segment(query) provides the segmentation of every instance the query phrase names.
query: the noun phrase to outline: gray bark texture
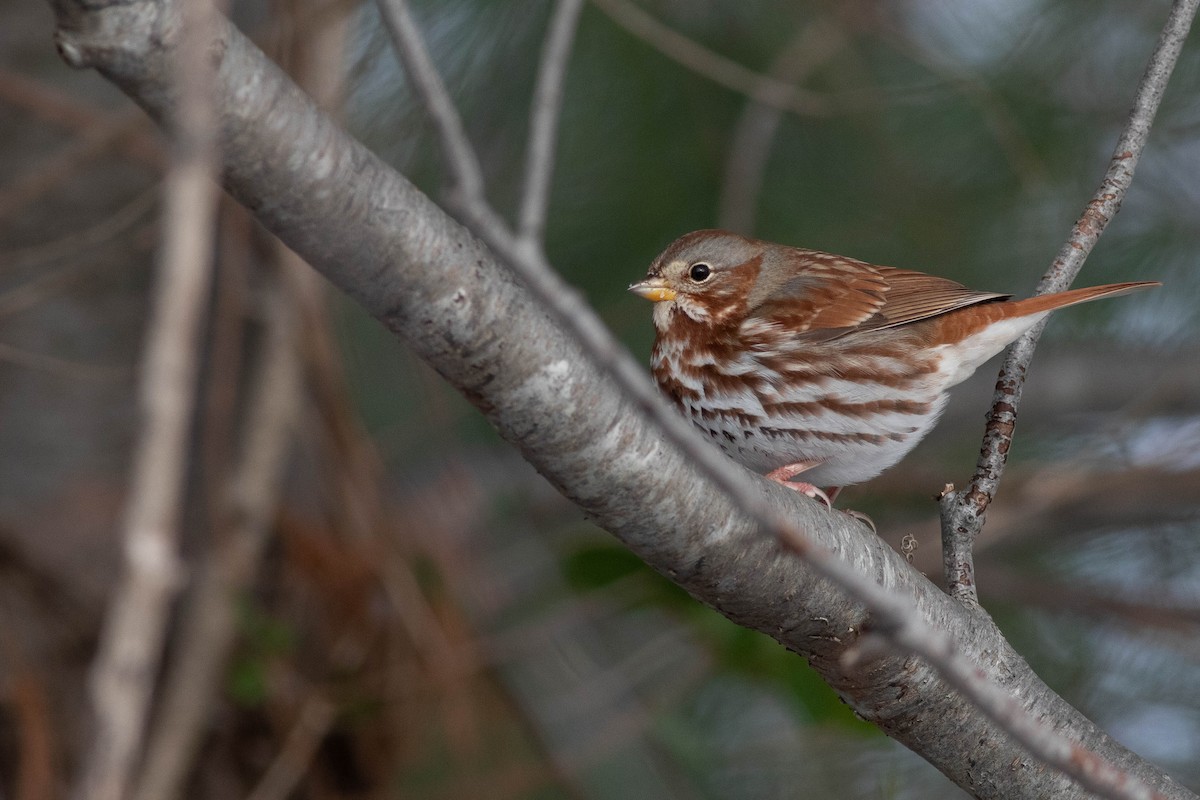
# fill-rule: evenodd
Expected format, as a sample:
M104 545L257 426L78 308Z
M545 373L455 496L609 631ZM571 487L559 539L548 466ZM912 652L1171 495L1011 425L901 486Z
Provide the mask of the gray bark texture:
M1031 759L1006 733L945 683L933 669L916 658L888 654L846 666L841 656L872 629L873 620L863 609L760 531L720 493L706 483L555 323L492 254L433 202L335 125L242 35L224 20L211 51L217 64L223 183L261 222L404 341L483 412L492 423L554 486L657 570L739 625L766 633L811 663L857 713L915 751L971 794L983 798L1068 798L1089 796L1075 781ZM1028 712L1168 798L1193 797L1156 767L1121 746L1047 687L1011 647L986 613L950 599L862 525L763 479L759 490L821 545L909 602L927 625L945 632L982 673L1018 698ZM167 78L179 17L171 2L83 2L56 0L58 50L72 66L96 68L160 121L173 101Z

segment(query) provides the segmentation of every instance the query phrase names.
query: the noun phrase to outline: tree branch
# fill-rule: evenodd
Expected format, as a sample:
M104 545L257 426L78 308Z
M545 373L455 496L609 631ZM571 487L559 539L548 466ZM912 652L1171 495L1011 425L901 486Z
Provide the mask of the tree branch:
M180 796L196 754L202 744L214 697L220 696L220 682L237 635L237 602L250 587L270 533L289 451L304 395L301 364L296 350L298 290L286 275L275 275L266 301L264 339L247 408L243 449L227 485L226 530L195 577L190 602L182 614L182 631L163 690L155 727L134 797L143 800L172 800ZM293 254L282 254L280 272L302 268Z
M550 481L653 566L736 622L768 633L808 659L859 713L917 751L965 788L982 797L1086 796L1081 785L1030 762L1003 727L984 717L925 662L893 655L845 664L843 656L867 631L895 632L891 593L876 614L861 602L846 602L840 591L807 564L785 557L754 518L714 487L676 443L643 417L612 381L596 370L574 339L548 318L546 304L523 291L489 253L418 191L331 124L236 32L227 27L222 34L221 78L226 185L270 228L389 327L474 402ZM868 531L723 461L718 468L767 519L798 519L807 556L828 572L875 576L870 591L901 590L913 600L899 629L941 631L941 639L913 645L927 649L952 640L973 673L1019 691L1027 714L1070 733L1071 740L1112 764L1126 781L1147 783L1165 796L1190 796L1168 777L1117 744L1044 686L983 613L950 601ZM160 118L173 100L159 78L166 43L146 33L149 4L136 2L99 9L60 5L60 23L81 63L94 65ZM776 522L775 531L795 531L797 526ZM705 459L718 454L706 446L698 450Z
M460 116L423 44L421 35L406 0L377 0L381 16L396 47L395 51L433 120L447 154L447 167L455 181L454 194L457 198L483 196L484 184L481 167L467 135Z
M172 135L172 163L165 181L164 243L145 348L139 394L144 416L137 444L124 533L125 572L108 613L92 675L91 698L96 727L76 796L90 800L121 800L128 795L133 769L140 755L152 693L165 638L170 606L181 577L176 545L187 463L187 442L194 402L205 306L207 302L217 195L211 179L217 159L218 122L214 105L214 71L207 55L216 13L207 3L189 2L176 9L182 31L175 49L161 66L160 80L166 81L179 100L164 112ZM59 47L68 60L79 55L66 40Z
M756 102L803 116L823 116L830 112L828 99L817 93L756 72L705 47L665 25L628 0L592 0L613 22L676 62L724 87L746 95Z
M1026 714L1015 699L980 674L971 661L963 656L944 632L921 622L904 598L857 571L756 493L744 473L701 439L663 401L582 297L568 286L547 263L538 243L520 239L514 242L506 230L497 230L492 220L498 219L482 192L468 198L467 216L478 221L480 232L565 330L570 331L589 357L610 376L627 397L634 399L661 428L669 443L679 448L698 468L701 477L716 485L762 530L777 539L783 547L804 559L817 574L827 579L867 609L874 622L873 632L903 651L920 656L944 678L1039 760L1054 766L1102 796L1116 798L1148 798L1153 795L1145 785L1106 763L1101 757L1058 735L1055 731ZM421 90L422 97L437 97L439 103L450 103L442 83L426 72L412 77L428 84ZM424 51L418 31L410 28L397 46ZM843 663L850 666L862 655L857 647L843 653ZM453 159L458 142L445 140L446 157ZM404 61L416 61L410 54Z
M749 235L753 233L763 175L772 150L772 143L783 120L784 110L750 97L738 119L728 150L718 208L718 227ZM798 83L845 46L845 38L841 30L826 20L820 19L809 24L795 35L775 59L769 72L773 78L791 84Z
M1194 19L1200 0L1175 0L1137 90L1127 124L1118 139L1110 164L1098 190L1088 203L1052 265L1037 286L1036 294L1062 291L1071 284L1111 219L1116 215L1127 192L1170 77ZM982 531L985 513L997 490L1007 460L1026 375L1035 347L1045 326L1045 320L1020 338L1009 350L1000 371L976 470L967 491L947 493L942 499L944 568L950 594L969 603L977 603L971 548L975 537Z
M584 0L558 0L545 42L531 109L530 133L526 155L524 188L518 220L518 238L528 245L542 242L554 162L556 137L562 102L563 88L572 44Z

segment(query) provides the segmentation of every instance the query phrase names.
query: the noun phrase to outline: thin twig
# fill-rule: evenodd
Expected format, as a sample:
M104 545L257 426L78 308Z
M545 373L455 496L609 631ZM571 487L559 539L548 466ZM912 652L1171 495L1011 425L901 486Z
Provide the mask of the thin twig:
M295 343L296 316L294 292L283 291L290 278L308 281L314 276L296 256L280 246L282 272L288 272L266 299L265 339L255 372L254 386L247 404L244 448L226 486L227 498L223 516L228 526L198 577L181 625L178 652L174 654L151 741L134 797L143 800L167 800L181 796L187 774L201 745L214 698L219 694L220 680L237 633L236 604L252 582L267 542L278 501L284 466L303 398L301 369Z
M759 103L805 116L825 116L831 111L828 100L822 95L756 72L703 46L660 22L637 6L627 0L593 0L594 4L619 26L656 49L667 57L722 86L750 97Z
M1000 150L1011 166L1014 174L1026 190L1030 191L1046 183L1047 170L1028 136L1022 129L1015 115L998 92L992 90L983 78L961 62L952 66L928 49L914 43L911 37L885 21L885 28L892 44L914 62L924 67L956 91L976 108Z
M42 81L0 66L0 103L30 114L40 121L85 136L93 129L110 125L113 119L112 112L104 108L88 106L78 97L46 81ZM127 136L117 142L117 148L124 157L136 163L158 169L165 166L164 154L159 141L151 131L149 125L144 125L129 131Z
M6 252L0 252L0 263L8 270L31 270L53 262L70 258L68 265L52 271L42 271L33 278L0 293L0 317L8 316L34 306L97 266L93 259L81 257L85 251L91 251L126 233L142 220L155 205L162 193L161 186L155 185L145 190L107 217L94 225L50 241ZM147 228L155 223L145 221Z
M214 76L208 48L215 12L207 2L180 3L180 38L174 76L179 100L172 127L173 163L165 182L165 231L161 265L148 328L139 397L145 414L136 449L124 531L125 572L108 613L92 675L91 696L96 731L75 796L83 800L122 800L127 796L144 738L147 717L165 637L171 600L177 590L181 570L176 547L205 306L211 277L212 234L218 190L211 178L216 162L217 122L213 96Z
M139 109L131 108L109 117L99 124L86 130L76 139L56 153L29 166L25 171L7 184L0 193L0 218L7 218L77 176L87 164L97 159L126 140L130 134L145 125L144 115Z
M212 707L237 634L236 604L251 586L274 527L290 445L306 397L297 333L304 308L322 303L322 285L317 275L292 251L273 238L271 267L264 271L261 308L263 334L245 407L241 450L227 479L223 481L218 532L181 615L179 643L163 682L162 697L134 798L138 800L173 800L183 795L212 716ZM326 109L335 110L341 91L341 73L337 68L346 36L347 14L335 12L320 18L291 16L285 37L293 52L304 54L303 65L289 64L299 84ZM238 236L233 246L247 247L249 239ZM285 51L288 45L280 44L276 51Z
M144 189L127 202L96 223L50 240L0 252L0 261L7 270L29 269L74 256L102 245L131 228L156 205L163 192L161 185L157 183ZM7 290L2 296L13 294L16 290Z
M1082 786L1107 798L1147 800L1159 795L1130 775L1115 768L1090 751L1029 716L1019 702L989 680L977 666L958 653L953 641L943 632L920 622L921 616L901 597L873 581L829 550L814 543L804 531L776 511L767 494L758 492L747 470L738 467L693 432L679 415L669 408L584 299L557 275L539 250L523 247L498 219L485 198L482 191L461 197L467 221L510 267L556 321L572 334L601 369L609 374L631 400L662 428L664 435L710 481L787 550L801 557L816 573L832 582L868 609L876 628L892 645L921 657L986 715L1020 742L1033 756L1077 780ZM425 84L421 96L439 96L439 103L450 103L440 80ZM419 31L412 30L397 42L400 48L422 47ZM453 158L452 143L446 141L447 157ZM418 83L426 78L419 73L409 76Z
M126 381L132 376L132 369L123 365L108 365L89 363L23 349L0 341L0 363L7 363L42 372L71 381Z
M783 120L784 110L749 97L736 125L727 156L719 204L718 227L747 234L752 233L765 169L772 150L771 144ZM796 35L771 66L770 73L773 78L792 84L797 83L830 58L844 46L844 37L838 28L822 18L807 26Z
M524 189L518 219L518 237L527 244L542 242L556 151L556 137L562 104L563 88L573 42L584 0L558 0L545 41L531 108L531 121L526 154Z
M1038 285L1037 294L1061 291L1070 285L1106 227L1118 211L1130 185L1161 100L1196 13L1200 0L1176 0L1138 87L1129 119L1119 138L1102 183L1085 208L1058 255ZM969 602L977 602L971 546L984 525L984 515L997 490L1007 459L1027 370L1045 321L1021 337L1010 349L1001 368L975 473L967 490L957 493L943 503L943 511L954 507L943 523L946 558L946 580L951 594Z
M302 706L297 720L289 732L281 750L247 800L282 800L290 796L308 771L317 749L336 720L336 706L314 689Z
M483 196L484 184L480 163L466 133L462 120L425 46L419 30L406 0L378 0L377 4L382 18L395 45L395 51L412 83L433 120L446 155L446 166L455 179L455 193L460 196Z

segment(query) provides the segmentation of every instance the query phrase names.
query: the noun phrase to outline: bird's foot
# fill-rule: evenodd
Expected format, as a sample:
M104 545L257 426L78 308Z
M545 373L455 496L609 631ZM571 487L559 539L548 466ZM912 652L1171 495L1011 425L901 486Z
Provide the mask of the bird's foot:
M824 490L810 483L798 481L792 481L791 478L819 465L820 461L806 461L784 466L769 473L765 477L807 496L820 501L832 510L834 502L844 487L836 486ZM872 533L877 533L877 528L872 519L864 513L844 508L842 512L861 522L871 529Z
M876 525L870 517L864 513L848 509L842 509L842 512L866 525L874 533L878 533Z
M778 483L811 498L821 501L827 508L832 509L832 502L826 492L812 484L804 482L795 482L787 480L777 480Z
M803 461L781 467L768 473L765 477L813 499L817 499L824 503L826 507L832 509L832 499L825 491L810 483L790 480L794 477L809 469L817 466L822 462L816 461ZM832 489L834 497L840 487Z

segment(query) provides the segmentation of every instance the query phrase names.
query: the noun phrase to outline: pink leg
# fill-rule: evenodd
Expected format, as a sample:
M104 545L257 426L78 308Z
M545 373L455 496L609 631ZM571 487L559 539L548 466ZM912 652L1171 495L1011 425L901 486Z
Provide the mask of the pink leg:
M812 498L820 500L825 503L828 508L832 509L832 504L843 489L839 486L831 487L825 492L811 483L791 481L791 478L809 469L817 466L822 462L808 461L784 466L769 473L765 477L770 479ZM869 516L861 512L845 509L844 513L862 522L870 528L873 532L877 532L876 526Z
M812 498L822 501L828 508L832 508L832 500L823 490L810 483L790 480L795 476L822 463L818 461L804 461L786 465L770 472L765 477Z

